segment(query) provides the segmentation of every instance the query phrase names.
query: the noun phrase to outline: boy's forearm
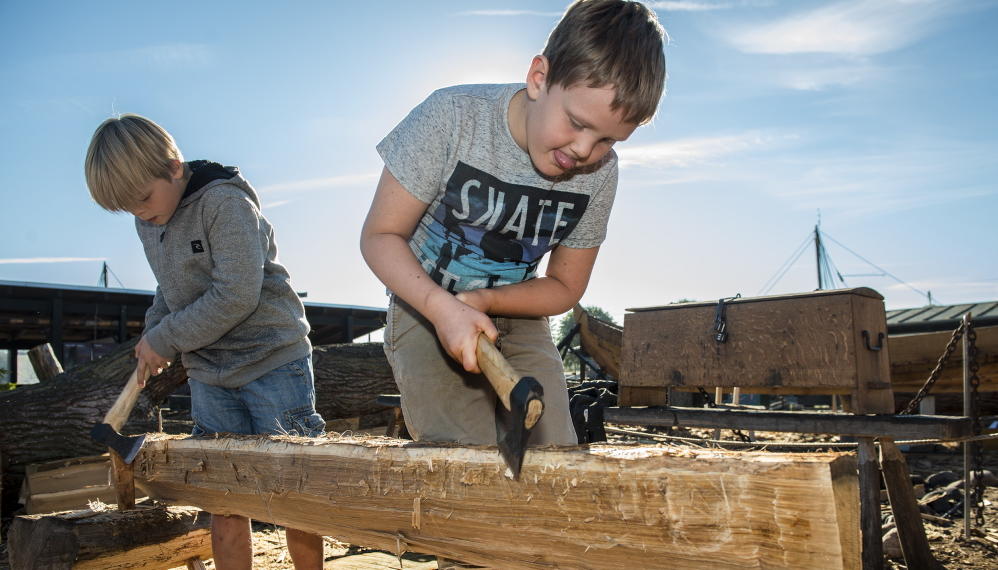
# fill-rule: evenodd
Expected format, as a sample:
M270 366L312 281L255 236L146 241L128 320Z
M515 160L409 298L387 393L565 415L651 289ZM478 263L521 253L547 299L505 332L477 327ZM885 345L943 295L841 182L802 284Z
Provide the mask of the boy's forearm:
M571 309L580 299L583 291L574 291L556 278L545 276L523 282L489 289L481 289L463 294L458 298L488 314L515 317L535 317L559 315Z

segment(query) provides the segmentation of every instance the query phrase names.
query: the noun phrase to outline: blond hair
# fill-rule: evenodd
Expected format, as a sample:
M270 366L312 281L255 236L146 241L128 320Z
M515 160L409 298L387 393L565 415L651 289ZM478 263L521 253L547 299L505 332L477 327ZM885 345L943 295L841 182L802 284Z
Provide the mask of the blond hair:
M130 209L140 198L141 189L157 178L170 180L174 161L183 162L183 157L172 136L163 128L151 120L133 113L107 119L97 128L90 142L85 161L85 175L91 195L100 206L109 211L122 211Z
M654 11L638 2L623 0L578 0L569 7L551 34L543 52L549 63L547 86L558 85L565 88L578 84L594 87L613 86L617 92L611 106L614 111L623 108L625 121L640 124L650 121L655 113L664 89L666 70L664 51L665 32Z

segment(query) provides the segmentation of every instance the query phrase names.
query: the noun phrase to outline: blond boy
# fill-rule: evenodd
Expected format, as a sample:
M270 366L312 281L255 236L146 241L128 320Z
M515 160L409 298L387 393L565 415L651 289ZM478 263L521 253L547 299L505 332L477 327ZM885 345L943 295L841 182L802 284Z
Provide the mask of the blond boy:
M316 410L308 326L301 301L291 286L288 273L278 260L273 228L260 211L259 197L237 169L206 161L186 162L170 134L151 120L132 114L106 120L96 130L87 153L84 173L93 199L106 210L133 213L138 234L158 284L152 307L146 312L145 329L135 351L141 369L155 374L180 354L190 381L194 435L228 432L243 434L294 433L308 437L321 434L325 424ZM247 517L212 515L212 542L216 569L250 569L252 561L251 527ZM322 568L322 538L299 530L287 529L287 543L297 569Z

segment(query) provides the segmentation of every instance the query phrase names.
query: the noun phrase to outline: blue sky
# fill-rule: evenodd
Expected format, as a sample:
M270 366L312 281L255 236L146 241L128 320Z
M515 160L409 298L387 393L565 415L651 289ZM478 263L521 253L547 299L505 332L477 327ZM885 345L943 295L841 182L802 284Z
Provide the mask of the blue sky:
M667 94L655 121L618 146L622 165L617 202L584 304L600 305L621 319L625 308L760 293L821 219L822 231L912 287L898 284L832 242L827 248L848 285L877 288L891 309L924 305L926 290L941 304L998 299L998 185L998 65L998 2L982 0L693 1L651 2L669 33ZM382 165L373 146L415 105L435 88L462 83L521 81L567 2L482 2L61 2L2 0L0 9L0 279L95 285L104 259L127 288L155 287L128 215L111 215L91 202L81 168L90 135L112 113L140 113L170 129L188 159L207 158L239 167L261 194L265 214L276 227L281 258L309 300L384 307L384 290L359 257L357 238ZM807 291L816 287L814 255L807 251L768 293Z

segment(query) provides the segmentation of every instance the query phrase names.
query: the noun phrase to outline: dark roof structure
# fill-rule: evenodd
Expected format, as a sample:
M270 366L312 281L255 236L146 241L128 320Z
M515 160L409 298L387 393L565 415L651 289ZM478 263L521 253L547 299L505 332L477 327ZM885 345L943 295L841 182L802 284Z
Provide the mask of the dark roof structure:
M891 310L887 311L887 326L889 334L902 334L954 330L967 312L971 313L975 326L993 326L998 325L998 301L984 302L949 305L931 305L918 308Z
M153 302L154 291L40 283L0 281L0 349L27 349L46 342L51 343L56 354L61 356L64 343L93 341L111 337L118 343L142 334L145 311ZM312 328L309 337L314 345L350 342L384 327L386 308L304 302L306 316Z

